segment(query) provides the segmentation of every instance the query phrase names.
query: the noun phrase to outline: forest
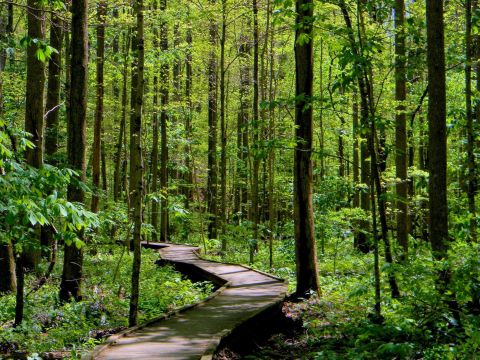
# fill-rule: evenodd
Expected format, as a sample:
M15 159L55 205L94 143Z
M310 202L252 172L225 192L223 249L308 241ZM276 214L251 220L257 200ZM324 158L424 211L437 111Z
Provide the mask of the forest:
M480 355L480 254L477 206L480 148L480 4L474 0L0 0L0 359L102 359L163 358L198 359L477 359ZM165 341L184 339L186 347L170 357L162 350L152 355L162 331L183 321L187 334L173 332ZM115 355L127 340L140 344L135 356ZM217 339L211 355L195 337L206 338L208 333ZM143 346L146 331L159 335ZM241 313L244 319L230 326L225 323Z

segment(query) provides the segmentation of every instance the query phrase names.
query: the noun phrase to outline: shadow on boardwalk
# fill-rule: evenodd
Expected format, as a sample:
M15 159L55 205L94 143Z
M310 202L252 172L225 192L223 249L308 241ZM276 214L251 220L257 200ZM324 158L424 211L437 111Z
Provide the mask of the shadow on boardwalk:
M220 287L211 298L198 304L184 308L174 315L153 321L110 338L105 345L99 347L86 358L95 359L210 359L222 340L242 325L253 323L252 319L260 316L268 310L279 306L286 296L287 284L281 280L240 265L219 263L201 259L197 254L198 248L184 245L164 244L144 244L145 246L158 249L162 260L172 263L181 271L194 273L196 277L200 276L213 282ZM257 327L262 325L257 323Z

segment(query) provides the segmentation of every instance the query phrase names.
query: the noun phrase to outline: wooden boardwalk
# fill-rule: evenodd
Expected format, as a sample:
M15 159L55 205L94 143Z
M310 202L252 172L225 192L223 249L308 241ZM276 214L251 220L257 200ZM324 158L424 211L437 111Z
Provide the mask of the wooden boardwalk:
M281 280L240 265L224 264L201 259L197 254L198 248L183 245L163 244L150 244L150 247L157 247L163 261L173 262L179 268L212 281L221 287L211 298L195 306L184 309L173 316L160 319L113 337L109 339L108 344L97 348L89 357L96 359L200 359L204 360L211 359L213 353L222 339L240 325L278 304L284 299L287 291L287 284Z

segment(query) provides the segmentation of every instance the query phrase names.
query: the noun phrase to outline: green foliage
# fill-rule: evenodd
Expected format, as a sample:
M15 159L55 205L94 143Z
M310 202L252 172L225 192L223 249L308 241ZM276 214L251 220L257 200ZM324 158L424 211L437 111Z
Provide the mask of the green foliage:
M98 246L95 253L87 254L85 261L84 301L61 304L58 298L58 287L62 264L57 264L53 277L38 291L27 295L25 311L26 319L20 328L12 329L11 324L14 313L14 295L0 297L0 325L4 327L0 334L0 351L5 352L15 350L41 353L51 351L73 351L77 354L73 358L80 357L83 350L92 348L110 334L117 332L127 326L129 300L128 296L130 284L132 256L125 248L117 245ZM160 315L165 312L200 300L212 291L211 283L194 283L185 279L170 267L160 267L154 263L159 255L152 250L144 250L141 278L140 319L144 321ZM34 276L27 276L28 288L37 281Z
M45 165L38 169L31 167L24 163L17 162L12 152L4 149L0 156L2 169L4 173L0 178L0 212L2 216L0 220L0 241L6 243L10 242L15 245L16 251L21 252L23 248L33 248L38 246L34 233L34 225L48 226L54 226L58 231L57 236L68 244L74 243L79 247L83 246L83 242L77 238L77 232L81 230L88 230L97 226L98 222L95 215L84 209L83 204L75 204L65 200L67 187L73 180L74 172L68 169L59 169L49 165ZM4 132L0 131L0 146L5 142ZM24 147L30 147L31 143L25 140ZM81 183L76 186L83 186Z

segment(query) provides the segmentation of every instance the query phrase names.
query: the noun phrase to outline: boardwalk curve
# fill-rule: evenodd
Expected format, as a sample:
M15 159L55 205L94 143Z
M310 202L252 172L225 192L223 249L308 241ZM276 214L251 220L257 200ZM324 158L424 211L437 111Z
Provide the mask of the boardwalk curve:
M183 308L172 316L166 316L152 321L109 338L106 344L97 348L88 358L105 360L110 359L197 359L208 360L223 339L236 328L282 302L287 292L287 284L282 280L241 265L220 263L201 259L198 255L199 248L185 245L163 244L150 244L145 247L157 248L163 261L173 263L181 270L209 280L221 287L207 300L195 305Z

